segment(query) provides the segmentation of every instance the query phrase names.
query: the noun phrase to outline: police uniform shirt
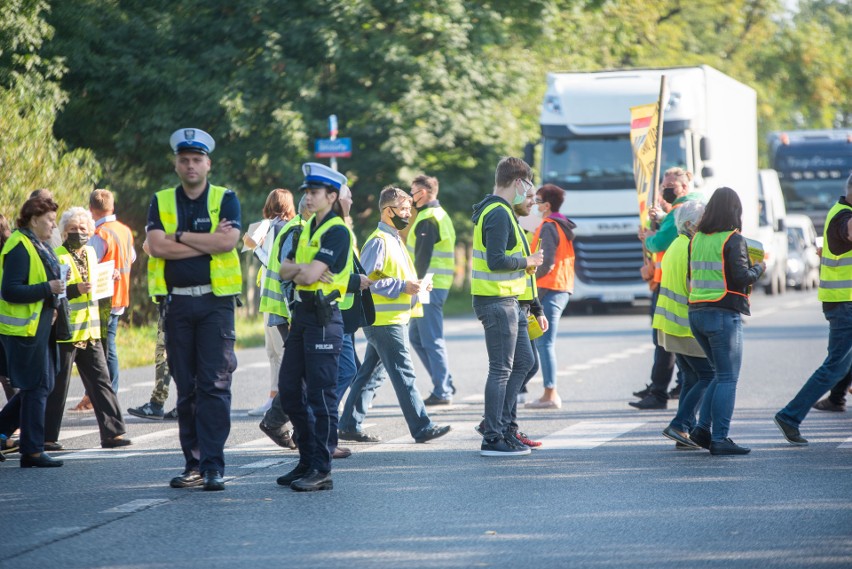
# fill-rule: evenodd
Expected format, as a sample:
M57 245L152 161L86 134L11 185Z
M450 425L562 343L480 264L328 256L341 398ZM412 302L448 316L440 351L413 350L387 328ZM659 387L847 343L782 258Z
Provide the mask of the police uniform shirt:
M189 199L181 186L176 187L177 231L193 233L209 233L213 229L208 206L209 183L203 192L197 199ZM211 283L210 274L211 255L202 254L191 258L176 260L165 260L164 275L168 288L206 285ZM225 219L230 220L234 229L241 230L241 210L239 200L233 191L227 189L222 200L219 215L220 220ZM157 197L155 194L149 207L147 230L165 230L160 217Z
M336 274L344 270L346 266L351 245L348 228L341 226L336 226L328 230L320 239L320 248L313 260L321 261L328 266L331 273ZM325 224L335 217L339 217L335 212L330 211L318 226L315 217L311 225L311 234L313 234ZM296 254L292 249L289 253L288 258L292 260Z

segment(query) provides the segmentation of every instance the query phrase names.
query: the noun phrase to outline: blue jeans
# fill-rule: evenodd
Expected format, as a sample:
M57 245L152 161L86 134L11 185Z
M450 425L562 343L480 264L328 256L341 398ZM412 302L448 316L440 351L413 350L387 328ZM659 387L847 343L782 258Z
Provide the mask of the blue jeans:
M486 345L489 361L489 368L485 387L484 434L487 439L502 436L511 423L518 393L534 361L533 349L529 339L527 319L516 298L510 297L489 304L475 305L474 310L484 328Z
M540 289L544 293L541 297L544 313L549 325L548 330L539 338L535 342L540 359L544 388L556 389L556 377L557 363L555 347L555 342L558 332L560 318L570 299L570 293L552 290Z
M709 430L712 426L711 438L712 442L722 442L727 438L735 403L737 382L741 366L743 338L741 313L735 311L717 308L704 308L695 310L689 309L690 327L696 339L706 354L708 360L714 371L714 376L705 393L699 417L699 427Z
M354 334L348 334L344 333L342 346L339 359L338 372L338 376L336 390L338 401L340 401L354 379L357 373L354 345Z
M714 376L714 371L708 360L704 358L675 353L676 361L679 369L683 375L682 391L679 398L678 411L669 426L678 430L687 432L691 430L695 423L696 413Z
M449 371L447 354L443 331L443 307L449 291L445 289L433 289L430 293L430 302L423 305L424 316L420 318L413 318L410 323L409 338L412 347L419 357L430 376L433 384L432 394L436 397L443 399L448 399L452 397L453 391L452 377Z
M108 331L106 346L105 346L107 358L107 366L113 391L117 394L119 382L119 364L117 354L116 340L118 323L120 315L114 314L110 314L107 333Z
M426 411L423 401L415 385L415 373L409 350L407 324L397 325L369 326L362 328L368 343L363 362L356 375L339 421L339 430L346 432L360 432L370 403L384 380L385 374L373 372L381 361L391 381L410 433L415 439L426 430L434 426Z
M814 403L828 391L844 378L852 366L852 302L845 302L823 313L829 324L828 354L821 366L817 369L805 383L797 394L777 415L785 422L798 427L804 419Z

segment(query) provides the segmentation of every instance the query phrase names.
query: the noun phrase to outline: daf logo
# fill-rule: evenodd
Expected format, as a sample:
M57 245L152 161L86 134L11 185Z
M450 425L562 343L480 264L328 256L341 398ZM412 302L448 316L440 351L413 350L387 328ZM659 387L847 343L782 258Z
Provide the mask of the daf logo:
M598 223L598 230L604 232L628 232L633 230L634 224L630 222L613 222L609 223Z

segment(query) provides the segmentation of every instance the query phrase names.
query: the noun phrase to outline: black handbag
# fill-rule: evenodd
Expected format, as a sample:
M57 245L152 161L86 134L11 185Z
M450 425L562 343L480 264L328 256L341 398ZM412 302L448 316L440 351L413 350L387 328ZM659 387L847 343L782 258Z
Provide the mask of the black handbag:
M55 331L56 339L60 341L66 341L71 340L72 335L72 331L69 302L66 296L62 298L55 298L55 307L57 312L57 316L55 324Z

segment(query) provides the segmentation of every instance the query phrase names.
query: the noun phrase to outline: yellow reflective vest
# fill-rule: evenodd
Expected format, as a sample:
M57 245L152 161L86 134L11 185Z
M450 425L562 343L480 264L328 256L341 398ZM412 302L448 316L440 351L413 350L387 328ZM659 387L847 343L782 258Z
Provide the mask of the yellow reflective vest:
M32 337L36 335L40 315L43 308L44 300L26 304L12 303L7 302L0 297L0 334L9 336ZM3 265L7 254L21 242L29 255L29 261L28 285L36 284L48 281L45 269L36 249L30 239L18 231L14 231L5 244L0 255L0 282L2 282Z
M261 297L259 307L259 312L278 315L289 319L291 316L286 297L282 290L279 273L280 265L280 254L284 239L297 227L305 225L305 221L301 216L297 215L286 223L278 233L272 245L266 267L261 269L260 286Z
M410 255L414 258L417 238L417 226L422 222L433 219L437 222L439 233L439 239L434 245L428 271L434 274L432 282L434 289L448 289L452 286L455 264L455 248L456 234L450 217L441 206L425 208L418 213L414 226L409 230L406 243Z
M526 274L526 287L523 293L518 296L518 301L531 301L538 297L537 286L537 279L534 272ZM523 240L523 246L524 256L528 256L531 255L531 249L529 245L529 241L525 232L521 232Z
M515 271L497 272L491 271L488 266L486 248L483 240L482 229L486 216L497 208L502 208L510 218L515 232L516 244L513 249L505 251L505 255L520 259L525 258L522 233L513 213L508 206L500 202L495 202L486 207L478 219L474 227L473 258L471 280L471 294L479 296L495 296L502 297L521 296L527 287L527 275L525 269L519 269Z
M71 332L72 334L70 340L56 340L61 343L72 343L90 340L96 340L101 338L99 310L99 304L97 300L92 300L92 293L86 293L73 299L69 298ZM71 253L63 246L59 246L54 250L60 263L70 266L70 277L66 284L69 288L83 281L81 274ZM96 252L92 246L83 246L90 282L93 276L95 268L98 264Z
M316 215L310 218L303 229L298 244L294 261L299 264L310 264L321 248L321 240L324 234L330 229L337 226L342 226L349 232L351 244L351 233L342 218L332 213L328 213L334 217L327 220L317 229L312 230ZM296 290L315 292L321 290L326 297L336 290L340 293L338 303L344 302L350 275L353 270L352 254L348 254L345 269L334 275L332 283L325 283L318 280L310 285L297 285Z
M691 274L690 285L689 303L712 302L718 301L728 294L747 295L728 289L724 268L724 246L735 231L728 231L709 234L697 233L690 242L690 270Z
M662 279L652 324L652 328L661 330L667 334L680 337L693 337L689 324L688 311L689 290L687 284L687 274L690 239L681 233L672 243L667 250L662 261Z
M239 295L242 290L242 273L238 254L236 248L227 252L211 255L210 268L210 276L213 293L217 296ZM175 233L178 227L177 212L176 188L170 188L156 193L160 219L167 234ZM164 278L165 259L150 257L148 265L148 284L150 296L162 296L168 294L167 286ZM222 200L227 190L225 187L210 185L208 191L208 201L207 208L210 216L211 226L210 233L214 233L219 222L219 214Z
M378 228L368 237L362 250L362 254L368 243L374 239L381 239L384 243L384 254L383 265L380 271L383 278L392 278L400 280L417 280L416 271L410 256L406 252L397 242L396 238L385 231ZM377 293L373 293L373 300L376 316L374 326L401 324L407 324L412 317L423 316L422 306L416 297L403 292L396 298L390 298Z
M818 292L818 300L825 302L852 302L852 251L839 256L831 253L828 246L828 228L831 221L839 212L846 210L852 210L852 207L837 202L827 214L823 236L823 244L820 268L820 282Z

